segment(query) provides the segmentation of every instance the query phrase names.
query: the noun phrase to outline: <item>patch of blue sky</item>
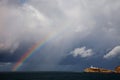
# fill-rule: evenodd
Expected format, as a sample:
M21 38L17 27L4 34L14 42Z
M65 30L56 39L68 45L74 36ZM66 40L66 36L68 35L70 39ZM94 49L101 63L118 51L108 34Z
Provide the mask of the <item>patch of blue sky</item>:
M27 0L20 0L21 5L22 4L26 3Z

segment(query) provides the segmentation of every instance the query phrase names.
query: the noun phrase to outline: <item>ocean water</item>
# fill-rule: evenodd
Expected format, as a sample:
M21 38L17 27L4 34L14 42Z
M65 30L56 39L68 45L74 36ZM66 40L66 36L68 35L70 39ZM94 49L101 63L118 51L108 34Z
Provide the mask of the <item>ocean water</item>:
M91 73L77 72L1 72L0 75L0 80L120 80L120 74L110 73Z

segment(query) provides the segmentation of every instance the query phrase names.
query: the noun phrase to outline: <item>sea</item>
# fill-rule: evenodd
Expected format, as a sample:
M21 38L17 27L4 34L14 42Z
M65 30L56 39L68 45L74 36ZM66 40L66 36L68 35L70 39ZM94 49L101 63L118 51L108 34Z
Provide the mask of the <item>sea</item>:
M78 72L0 72L0 80L120 80L120 74L114 73L92 73Z

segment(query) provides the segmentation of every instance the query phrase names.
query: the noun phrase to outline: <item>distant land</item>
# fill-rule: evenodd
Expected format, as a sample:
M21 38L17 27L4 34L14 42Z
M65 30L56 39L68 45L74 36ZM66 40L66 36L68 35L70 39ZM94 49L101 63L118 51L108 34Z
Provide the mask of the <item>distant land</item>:
M120 73L120 66L115 67L115 69L114 70L110 70L102 68L99 68L91 66L90 68L87 68L83 71L86 72L94 72L107 73Z

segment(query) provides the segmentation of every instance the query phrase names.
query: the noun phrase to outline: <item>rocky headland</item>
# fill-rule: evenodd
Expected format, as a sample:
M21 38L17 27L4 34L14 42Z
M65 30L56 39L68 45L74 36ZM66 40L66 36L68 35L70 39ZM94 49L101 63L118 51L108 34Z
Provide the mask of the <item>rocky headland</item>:
M120 66L117 66L117 68L116 66L114 70L110 70L102 68L92 67L84 69L84 72L94 72L107 73L120 73Z

